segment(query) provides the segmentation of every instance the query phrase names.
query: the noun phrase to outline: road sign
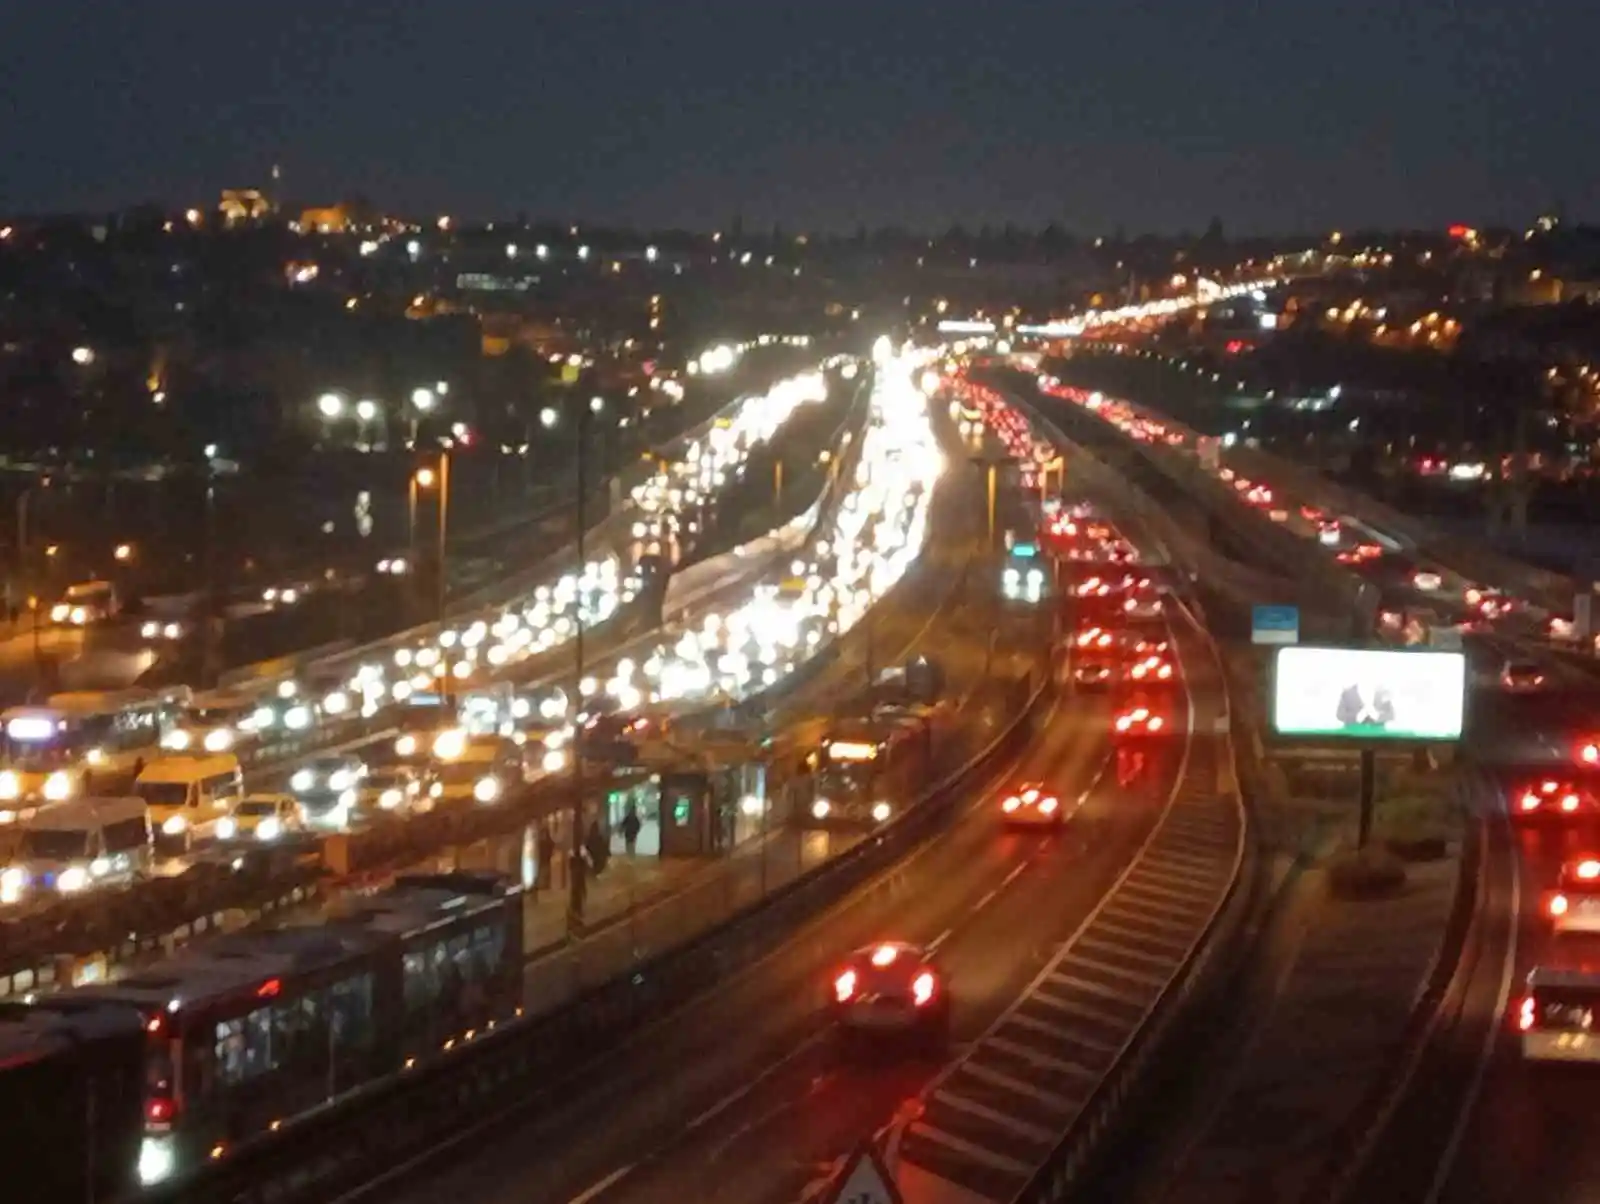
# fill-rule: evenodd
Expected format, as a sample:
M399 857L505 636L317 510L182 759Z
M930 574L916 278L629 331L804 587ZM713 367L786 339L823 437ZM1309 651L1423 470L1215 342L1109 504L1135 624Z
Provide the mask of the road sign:
M1299 609L1293 606L1257 605L1252 608L1252 643L1270 645L1297 644L1299 635Z
M859 1147L848 1159L837 1185L823 1200L823 1204L904 1204L903 1198L875 1147L869 1142Z

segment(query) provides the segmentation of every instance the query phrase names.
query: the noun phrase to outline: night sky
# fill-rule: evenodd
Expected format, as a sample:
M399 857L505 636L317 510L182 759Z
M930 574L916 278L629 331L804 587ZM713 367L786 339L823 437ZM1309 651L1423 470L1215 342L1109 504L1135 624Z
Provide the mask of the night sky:
M1600 182L1600 106L1594 84L1600 5L1574 0L1053 0L569 0L270 0L257 4L191 0L13 0L0 31L0 212L111 208L136 201L213 202L220 187L261 184L278 161L289 197L318 203L359 192L398 212L475 216L550 215L714 229L740 214L749 228L780 222L788 230L1055 221L1083 234L1202 228L1214 213L1234 232L1524 221L1560 202L1572 218L1594 215Z

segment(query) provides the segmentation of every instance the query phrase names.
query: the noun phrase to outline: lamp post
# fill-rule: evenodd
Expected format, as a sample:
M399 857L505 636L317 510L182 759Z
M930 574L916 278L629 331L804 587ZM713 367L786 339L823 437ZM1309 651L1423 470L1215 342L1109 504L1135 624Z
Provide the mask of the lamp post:
M450 454L444 450L439 456L437 467L430 465L420 466L411 474L408 491L409 544L413 563L417 560L417 515L420 491L438 489L436 549L437 597L437 620L442 624L445 618L447 591L447 576L446 565L448 530Z
M584 795L583 746L584 724L581 718L584 703L582 685L585 673L584 569L586 564L586 493L588 485L587 443L589 416L600 408L592 404L579 409L577 423L576 518L577 582L574 612L574 689L572 757L573 767L572 808L568 922L570 932L581 926L587 884L580 885L584 871L578 868L584 848Z

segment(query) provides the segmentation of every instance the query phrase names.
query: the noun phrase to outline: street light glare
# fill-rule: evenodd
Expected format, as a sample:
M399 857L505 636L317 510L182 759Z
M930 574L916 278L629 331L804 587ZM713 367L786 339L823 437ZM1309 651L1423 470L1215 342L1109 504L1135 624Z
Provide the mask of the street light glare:
M321 414L326 418L332 419L338 417L342 412L344 403L341 397L337 394L329 392L321 395L318 400L318 407Z
M433 408L436 400L434 391L424 387L420 387L413 390L411 397L412 404L418 411L427 412Z
M357 403L356 410L358 418L364 422L369 422L376 418L379 408L375 401L368 399L363 399Z
M558 412L552 407L548 407L541 408L540 415L540 421L543 426L548 429L556 426L558 421Z
M430 467L422 467L417 470L415 476L416 483L423 488L430 488L434 485L436 478L435 471Z
M590 401L589 406L591 413L599 414L604 408L604 399L599 396L593 396Z

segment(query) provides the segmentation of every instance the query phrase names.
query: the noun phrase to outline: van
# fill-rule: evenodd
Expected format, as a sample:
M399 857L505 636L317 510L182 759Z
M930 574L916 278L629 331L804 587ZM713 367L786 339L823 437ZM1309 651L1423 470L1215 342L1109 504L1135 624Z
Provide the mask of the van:
M168 755L151 760L139 774L133 789L147 806L159 847L187 851L197 838L213 835L217 821L229 814L244 794L243 773L237 756L229 752L199 756Z
M14 899L24 893L72 895L103 885L125 884L148 874L153 862L152 831L144 802L137 798L84 798L45 806L23 825L12 862L1 877L0 892Z

